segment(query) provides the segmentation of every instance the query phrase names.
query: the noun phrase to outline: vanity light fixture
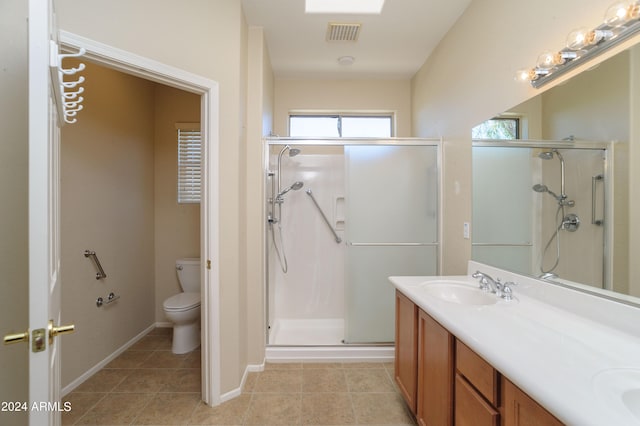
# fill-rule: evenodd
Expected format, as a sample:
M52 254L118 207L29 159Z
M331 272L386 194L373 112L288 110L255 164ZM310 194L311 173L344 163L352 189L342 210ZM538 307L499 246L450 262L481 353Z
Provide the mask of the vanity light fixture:
M574 30L568 35L565 48L556 52L550 51L542 53L538 58L534 68L517 71L515 79L519 81L529 82L534 88L538 88L551 81L590 59L632 37L640 31L640 0L629 0L615 2L607 10L602 24L593 29L582 28Z

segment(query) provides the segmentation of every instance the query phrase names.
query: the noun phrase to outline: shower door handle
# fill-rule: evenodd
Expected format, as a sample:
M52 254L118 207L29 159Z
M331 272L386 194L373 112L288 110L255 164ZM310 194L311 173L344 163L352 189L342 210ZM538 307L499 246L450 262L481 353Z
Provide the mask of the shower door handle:
M591 222L593 225L602 226L604 222L604 219L596 219L596 186L598 181L603 181L605 177L601 174L597 174L599 175L592 176L592 203Z

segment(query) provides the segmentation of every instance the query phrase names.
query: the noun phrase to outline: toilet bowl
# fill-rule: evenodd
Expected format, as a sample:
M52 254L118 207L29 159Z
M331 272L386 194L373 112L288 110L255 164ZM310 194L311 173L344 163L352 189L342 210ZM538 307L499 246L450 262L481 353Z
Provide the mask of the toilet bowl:
M176 354L181 354L189 352L200 346L200 259L193 258L177 259L176 266L178 280L183 292L172 296L165 300L163 304L163 308L166 318L173 323L173 331L172 352Z

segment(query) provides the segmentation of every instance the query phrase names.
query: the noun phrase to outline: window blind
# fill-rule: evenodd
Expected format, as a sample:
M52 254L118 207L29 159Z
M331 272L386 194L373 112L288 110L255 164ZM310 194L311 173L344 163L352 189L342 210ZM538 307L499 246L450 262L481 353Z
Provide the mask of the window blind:
M199 203L201 199L201 135L200 130L184 129L178 128L178 203Z

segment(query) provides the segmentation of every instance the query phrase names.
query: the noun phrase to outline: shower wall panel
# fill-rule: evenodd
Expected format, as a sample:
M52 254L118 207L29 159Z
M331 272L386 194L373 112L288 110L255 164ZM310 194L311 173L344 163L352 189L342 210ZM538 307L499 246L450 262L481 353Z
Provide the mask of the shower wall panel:
M557 267L553 272L562 278L600 288L604 287L604 226L592 224L592 207L595 207L595 219L604 219L604 181L597 181L592 189L592 177L604 174L605 151L598 149L560 149L565 161L565 191L569 199L575 202L574 207L565 207L565 215L576 214L580 220L579 228L574 232L564 230L560 232L560 260ZM541 240L543 244L538 251L539 256L543 251L544 246L558 225L557 213L558 205L555 199L545 194L539 194L543 195ZM542 182L555 192L560 193L560 174L558 161L554 157L553 161L538 160L542 163ZM555 248L553 244L542 259L545 268L555 262ZM595 188L595 194L591 193Z
M269 267L271 282L269 292L272 299L270 314L272 322L282 319L342 319L344 315L344 244L337 244L333 236L310 198L304 191L311 189L315 198L339 234L344 233L340 228L344 220L341 216L341 206L344 199L344 158L341 148L338 153L324 154L322 149L316 148L313 153L307 153L313 149L308 147L295 157L284 156L282 160L282 186L287 187L298 180L304 182L304 187L298 191L293 190L284 195L281 223L282 231L282 242L287 259L288 270L286 274L282 271L269 234ZM278 239L278 225L274 225ZM271 168L275 171L275 160Z

